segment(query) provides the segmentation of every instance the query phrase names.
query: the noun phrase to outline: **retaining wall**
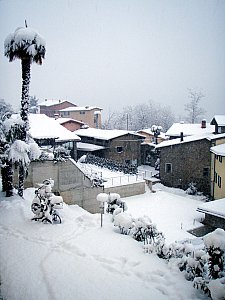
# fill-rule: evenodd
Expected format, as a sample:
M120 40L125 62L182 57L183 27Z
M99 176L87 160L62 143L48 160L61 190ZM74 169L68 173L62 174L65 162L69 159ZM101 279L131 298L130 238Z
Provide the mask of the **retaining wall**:
M79 169L75 162L71 159L65 161L60 161L56 163L52 161L32 162L29 167L28 176L25 181L24 188L33 187L37 186L37 183L42 183L44 179L52 178L54 182L53 192L62 196L65 203L70 204L76 204L83 208L91 213L96 213L100 212L99 205L96 199L97 195L102 192L109 193L118 193L122 198L140 194L143 194L145 191L145 181L140 181L135 183L124 185L111 187L103 189L104 188L91 187L91 182L89 178Z

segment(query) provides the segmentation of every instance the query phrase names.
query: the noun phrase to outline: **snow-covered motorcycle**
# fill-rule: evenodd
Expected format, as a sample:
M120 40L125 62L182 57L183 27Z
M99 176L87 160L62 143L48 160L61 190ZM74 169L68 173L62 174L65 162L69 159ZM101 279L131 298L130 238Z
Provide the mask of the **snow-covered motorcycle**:
M40 187L35 190L35 196L32 202L31 208L32 212L36 215L32 218L32 220L45 222L46 223L61 223L61 218L57 210L58 208L62 208L63 206L63 199L61 196L57 196L52 193L52 188L54 185L54 180L50 179L47 179L42 182L44 183L40 185Z

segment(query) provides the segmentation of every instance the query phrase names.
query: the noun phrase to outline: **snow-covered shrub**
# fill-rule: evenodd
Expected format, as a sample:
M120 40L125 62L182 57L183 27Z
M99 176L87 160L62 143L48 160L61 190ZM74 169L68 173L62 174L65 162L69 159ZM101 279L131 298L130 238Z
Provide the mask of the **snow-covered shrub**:
M95 172L93 173L89 176L88 176L91 181L91 186L94 187L103 187L104 180L102 179L102 175L97 173L98 172Z
M127 210L128 209L127 204L123 201L121 199L119 194L117 193L109 193L108 197L107 206L107 207L106 211L109 213L114 215L115 213L115 211L117 211L116 214L118 213L118 209L122 210L123 212Z
M192 182L188 184L188 189L187 187L186 193L189 195L197 195L198 191L196 185L196 183Z
M155 235L155 230L156 228L149 217L145 215L145 216L135 219L135 225L133 230L132 231L133 238L138 241L144 241L146 245L147 244L148 244L154 239Z
M132 229L134 225L134 221L132 217L129 213L125 212L120 212L114 216L114 226L118 226L122 234L129 234L131 229Z
M211 280L208 284L208 286L207 286L210 292L211 298L214 300L224 300L225 298L225 277L221 278L220 278L213 280Z
M208 257L207 253L203 250L197 250L195 251L194 251L187 257L187 261L185 273L185 278L188 280L192 281L197 277L206 277L207 273L206 264L207 266Z
M54 150L53 152L54 156L54 161L64 161L70 157L70 151L65 148L66 147L61 146L57 146Z
M224 276L223 270L224 272L224 262L225 242L225 232L222 228L218 228L213 232L206 235L205 235L203 239L208 253L209 255L209 268L210 278L215 279L222 277L223 276Z

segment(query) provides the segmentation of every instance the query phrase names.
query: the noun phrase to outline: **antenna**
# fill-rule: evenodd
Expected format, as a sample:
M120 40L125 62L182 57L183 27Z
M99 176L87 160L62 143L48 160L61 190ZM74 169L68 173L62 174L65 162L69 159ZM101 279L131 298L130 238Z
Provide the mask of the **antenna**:
M25 18L25 26L27 29L27 22Z

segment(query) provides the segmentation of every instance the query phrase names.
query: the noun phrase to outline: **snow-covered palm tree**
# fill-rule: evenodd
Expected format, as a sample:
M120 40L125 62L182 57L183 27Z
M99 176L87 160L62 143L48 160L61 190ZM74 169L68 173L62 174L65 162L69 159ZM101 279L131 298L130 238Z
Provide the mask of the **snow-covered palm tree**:
M31 73L31 65L33 62L41 64L46 52L45 43L44 39L34 30L26 27L18 27L14 33L9 34L5 40L4 47L4 52L6 57L8 57L10 62L16 59L20 59L22 68L22 87L21 108L21 112L20 110L21 117L24 122L24 129L22 130L22 134L19 139L26 141L27 137L27 132L29 128L28 116L29 108L29 88ZM21 163L19 171L19 185L18 194L23 197L23 185L25 172L25 168Z
M21 110L21 118L28 126L29 95L29 88L31 73L30 68L31 70L31 64L34 62L38 64L42 64L42 61L45 56L46 49L44 40L37 32L30 28L26 27L20 27L16 29L14 33L9 34L5 40L4 46L5 52L5 56L8 57L10 62L16 59L20 59L22 67L22 87Z

